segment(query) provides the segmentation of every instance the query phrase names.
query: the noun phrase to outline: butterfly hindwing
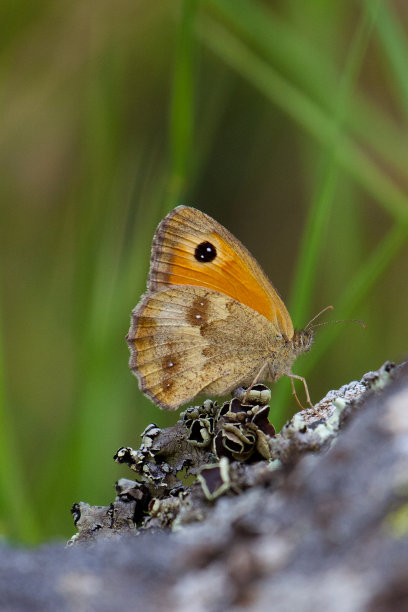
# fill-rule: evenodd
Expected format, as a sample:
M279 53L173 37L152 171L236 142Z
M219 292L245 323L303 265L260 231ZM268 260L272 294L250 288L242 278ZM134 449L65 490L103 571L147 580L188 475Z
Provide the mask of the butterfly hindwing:
M265 355L274 339L274 329L266 319L248 307L213 290L196 286L177 286L145 295L132 314L132 325L128 337L131 354L130 366L138 377L142 391L163 408L174 409L192 399L208 386L213 394L223 395L242 383L250 384L265 360Z

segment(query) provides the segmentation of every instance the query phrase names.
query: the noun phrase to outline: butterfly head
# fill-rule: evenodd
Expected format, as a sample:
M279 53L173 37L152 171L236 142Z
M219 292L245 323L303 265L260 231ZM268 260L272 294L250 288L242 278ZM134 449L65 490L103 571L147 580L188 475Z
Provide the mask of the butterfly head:
M310 328L308 328L301 330L295 330L292 342L294 349L296 355L299 355L310 350L314 340L314 330Z

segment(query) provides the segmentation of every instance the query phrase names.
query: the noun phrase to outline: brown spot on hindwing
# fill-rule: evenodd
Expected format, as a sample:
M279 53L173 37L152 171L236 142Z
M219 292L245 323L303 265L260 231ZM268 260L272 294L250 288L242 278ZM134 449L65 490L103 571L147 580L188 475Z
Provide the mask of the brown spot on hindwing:
M172 377L180 368L180 363L179 358L169 352L170 357L167 355L161 359L161 367L165 376L168 377Z
M171 379L166 379L168 378L164 379L162 386L163 390L168 397L173 387L174 383Z
M186 314L186 320L189 324L193 326L197 326L201 327L207 324L208 320L209 312L209 303L207 297L200 297L200 296L194 299L190 309Z

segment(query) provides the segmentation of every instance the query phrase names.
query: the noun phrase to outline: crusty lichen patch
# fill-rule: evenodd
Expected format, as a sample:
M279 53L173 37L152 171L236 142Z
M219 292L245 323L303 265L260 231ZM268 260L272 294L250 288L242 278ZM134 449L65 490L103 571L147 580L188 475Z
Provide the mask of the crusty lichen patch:
M330 391L313 410L303 410L294 415L277 435L269 420L270 391L262 385L257 385L249 394L244 390L221 406L209 399L200 406L190 407L180 415L180 419L173 427L162 429L150 424L142 434L142 443L136 451L130 447L120 448L114 457L117 462L127 464L137 475L137 481L122 479L116 485L117 497L109 507L93 507L81 502L72 508L78 533L71 541L91 540L101 536L123 533L138 533L142 530L168 527L179 528L185 524L202 520L212 511L213 505L219 497L237 495L250 488L278 482L298 461L303 454L329 448L335 441L339 432L360 406L363 398L382 389L392 377L393 364L387 363L378 371L366 374L360 382L353 382L336 391ZM191 486L185 485L185 476L198 476Z

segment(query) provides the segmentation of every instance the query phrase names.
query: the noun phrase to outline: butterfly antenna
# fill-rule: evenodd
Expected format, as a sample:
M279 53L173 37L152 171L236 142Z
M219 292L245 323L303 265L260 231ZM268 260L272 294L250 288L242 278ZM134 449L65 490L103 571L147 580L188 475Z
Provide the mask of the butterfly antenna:
M323 309L309 321L305 328L305 330L309 328L310 324L323 314L325 312L328 310L333 310L333 306L331 304ZM315 327L317 326L312 326Z
M362 321L358 319L346 319L342 320L337 320L320 323L316 324L311 327L314 328L321 326L327 325L333 323L351 322L355 322L361 325L364 329L366 328L366 324Z

